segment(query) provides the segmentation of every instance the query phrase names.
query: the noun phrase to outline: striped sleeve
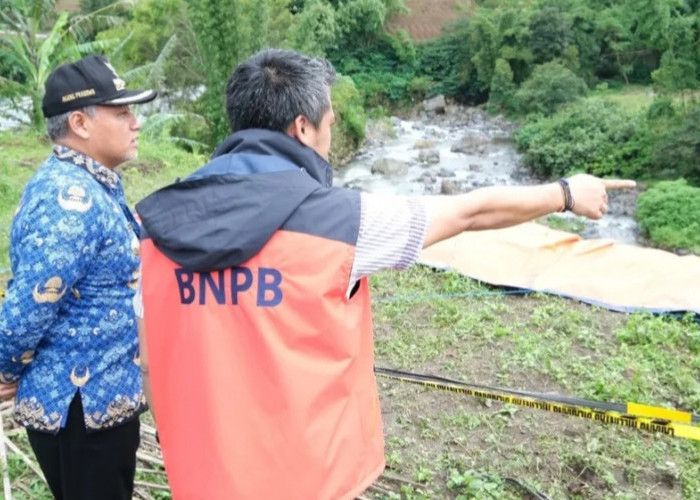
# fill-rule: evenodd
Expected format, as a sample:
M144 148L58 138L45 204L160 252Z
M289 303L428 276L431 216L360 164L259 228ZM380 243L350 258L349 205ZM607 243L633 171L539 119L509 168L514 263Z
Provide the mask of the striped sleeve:
M427 228L427 219L425 206L419 198L415 198L361 193L361 217L355 257L348 290L352 289L356 281L384 269L392 268L405 270L417 260L423 245Z

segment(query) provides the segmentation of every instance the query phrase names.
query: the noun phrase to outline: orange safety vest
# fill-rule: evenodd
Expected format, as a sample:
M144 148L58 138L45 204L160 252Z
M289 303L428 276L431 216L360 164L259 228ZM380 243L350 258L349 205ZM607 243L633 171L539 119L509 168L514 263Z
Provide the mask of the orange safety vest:
M159 435L168 477L174 500L299 500L354 499L384 471L382 423L374 372L372 323L367 279L361 280L359 290L348 300L346 291L355 250L354 245L318 236L282 229L277 231L259 253L239 266L206 273L187 272L159 251L149 238L142 242L143 271L142 282L150 379Z

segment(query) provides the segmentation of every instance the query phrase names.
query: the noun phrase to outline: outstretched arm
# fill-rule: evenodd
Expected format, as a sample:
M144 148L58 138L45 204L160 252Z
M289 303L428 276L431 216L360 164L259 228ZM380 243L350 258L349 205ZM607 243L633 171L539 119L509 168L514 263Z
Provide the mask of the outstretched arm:
M545 215L563 210L565 201L564 188L557 182L533 186L502 186L479 188L465 194L453 196L426 196L422 198L426 206L428 225L423 247L426 247L464 231L502 228L532 220ZM608 209L607 189L621 189L634 187L636 182L629 180L605 180L586 174L578 174L567 179L573 201L573 213L592 219L600 219Z

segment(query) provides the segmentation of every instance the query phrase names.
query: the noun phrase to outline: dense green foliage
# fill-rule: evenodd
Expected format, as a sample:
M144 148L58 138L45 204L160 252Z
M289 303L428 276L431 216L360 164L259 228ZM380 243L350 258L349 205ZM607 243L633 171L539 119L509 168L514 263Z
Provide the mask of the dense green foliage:
M572 171L585 171L600 175L621 176L640 179L671 179L683 177L693 184L700 186L700 103L674 104L672 100L665 98L657 98L648 109L635 110L627 109L613 101L605 99L585 100L566 107L553 116L531 115L515 136L520 149L525 153L525 161L535 171L544 175L563 175Z
M516 88L513 80L514 76L508 61L499 58L496 62L494 69L494 73L491 82L491 88L489 102L489 109L496 111L502 110L508 112L514 110L516 106L515 99L514 100ZM519 95L519 100L522 98Z
M544 104L544 109L516 108L509 95L525 83L541 76L542 64L549 64L553 84L555 75L552 68L563 66L573 74L564 76L572 85L561 84L562 89L570 86L572 95L583 95L581 79L591 88L601 81L609 81L611 85L632 83L653 84L657 92L683 92L697 88L700 75L700 24L696 2L665 0L636 0L628 2L602 2L598 0L552 0L524 1L496 0L477 2L478 7L456 20L440 38L416 45L398 33L389 34L379 29L385 10L380 0L365 0L361 2L326 2L310 0L300 3L301 12L323 3L326 7L340 5L335 14L337 41L326 46L326 54L357 82L368 106L402 106L426 96L441 93L457 101L472 104L490 101L490 108L522 113L537 111L552 113L553 104ZM532 103L524 89L520 102ZM376 5L371 12L365 9L368 4ZM348 20L348 11L355 16L352 22ZM405 57L406 52L415 53L415 57ZM535 100L547 94L543 91Z
M616 154L635 132L635 119L631 113L614 104L601 101L582 101L567 107L550 118L540 116L534 117L516 133L516 140L519 147L525 151L525 161L534 171L546 177L567 175L575 171L586 171L601 175L620 174Z
M197 60L196 53L193 49L194 45L194 34L187 15L187 5L184 0L144 0L137 3L133 10L129 11L127 20L99 33L96 38L100 40L120 40L119 48L110 55L110 60L116 68L127 74L137 68L156 66L157 78L148 80L149 71L138 71L130 80L135 85L150 84L161 90L170 89L179 89L199 83L199 75L196 71L193 62Z
M332 143L330 158L332 164L336 164L351 157L357 150L364 140L366 119L361 97L352 79L341 76L332 89L332 99L336 122L332 136Z
M659 183L640 195L638 202L637 218L640 226L654 243L667 247L689 249L700 252L700 188L690 186L686 181L681 179L676 181L665 181Z
M570 70L558 62L552 61L535 67L530 77L524 81L515 96L515 106L518 111L524 114L535 113L541 113L547 115L554 113L561 105L575 100L586 95L588 90L584 81Z
M83 17L70 18L67 12L56 14L54 10L57 0L0 0L0 75L0 96L13 100L30 99L29 109L14 103L18 110L26 110L28 121L37 130L43 129L44 121L41 109L41 103L44 92L44 83L53 69L61 63L78 58L87 53L104 49L108 45L95 42L82 42L79 36L81 23L87 19Z
M683 177L696 186L700 186L700 103L694 103L693 105L685 109L679 115L677 120L669 119L665 120L666 127L659 131L660 139L653 143L655 147L653 155L654 170L655 176L670 178Z
M223 108L225 86L230 72L237 62L250 53L250 47L244 33L251 26L244 14L245 4L240 0L233 0L222 3L216 0L190 0L188 4L190 17L195 32L198 51L202 56L199 69L204 76L205 91L199 102L198 110L206 117L210 125L206 139L210 144L214 144L226 136L229 129Z

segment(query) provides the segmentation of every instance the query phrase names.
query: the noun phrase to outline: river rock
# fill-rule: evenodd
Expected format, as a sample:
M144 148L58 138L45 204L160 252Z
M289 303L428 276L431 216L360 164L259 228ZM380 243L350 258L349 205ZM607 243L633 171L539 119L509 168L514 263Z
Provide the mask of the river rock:
M374 148L382 148L387 140L393 140L397 138L397 133L394 122L390 119L383 119L379 120L368 120L365 129L365 147L374 149Z
M441 194L449 195L458 194L464 191L463 190L461 182L457 180L447 179L443 179L441 186L441 191L440 189Z
M440 154L438 150L434 149L430 149L426 150L420 150L418 157L418 161L423 164L436 164L440 162Z
M443 114L445 113L446 107L445 97L442 95L438 95L434 97L423 101L423 106L426 112L430 113L431 112Z
M437 181L437 176L434 172L426 171L421 174L417 180L422 183L426 185L435 184Z
M482 133L473 133L465 136L456 143L451 146L451 151L454 152L469 154L477 152L482 154L486 146L490 141L489 137Z
M510 137L517 124L500 117L494 117L477 108L463 108L450 103L444 114L428 113L420 105L410 119L399 120L395 118L378 120L370 128L369 138L376 139L365 143L365 149L349 164L341 167L336 171L338 182L350 181L345 185L351 188L371 192L388 190L399 194L412 193L417 194L464 193L482 186L542 183L548 180L533 174L525 164ZM587 229L581 235L590 238L612 238L625 244L635 244L640 236L633 217L636 207L636 196L644 189L641 185L638 189L609 191L609 212L603 219L596 221L582 220ZM417 168L419 152L430 149L438 150L440 157L440 164L423 164L423 168ZM371 175L369 170L387 172L389 176ZM449 151L469 151L469 154L454 154ZM371 165L381 158L394 160L380 160L373 169ZM387 178L391 185L387 187Z
M421 139L423 140L416 141L413 146L414 149L427 149L434 148L436 144L433 140Z
M405 175L408 171L408 165L402 161L386 157L378 159L372 166L371 169L371 174L398 175Z

